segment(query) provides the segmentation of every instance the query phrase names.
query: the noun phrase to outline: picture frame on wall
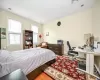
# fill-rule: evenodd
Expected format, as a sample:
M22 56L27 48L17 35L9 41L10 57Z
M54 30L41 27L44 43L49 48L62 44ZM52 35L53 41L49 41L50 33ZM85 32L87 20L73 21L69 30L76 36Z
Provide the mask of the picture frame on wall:
M46 32L46 36L49 36L49 32Z
M6 28L1 28L1 34L0 32L1 36L1 39L6 39Z

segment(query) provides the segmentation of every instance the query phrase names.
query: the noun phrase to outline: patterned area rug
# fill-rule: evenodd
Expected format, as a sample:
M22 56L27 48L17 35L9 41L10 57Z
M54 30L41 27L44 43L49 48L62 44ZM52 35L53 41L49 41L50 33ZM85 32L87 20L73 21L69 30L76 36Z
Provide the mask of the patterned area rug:
M50 76L56 80L89 80L91 79L86 79L86 74L82 72L77 70L76 68L78 67L78 61L76 60L72 60L68 58L70 57L64 56L57 56L56 61L56 62L46 69L45 70L44 72L48 74Z
M74 79L68 76L57 70L51 67L48 67L44 72L53 78L53 79L58 80L74 80Z

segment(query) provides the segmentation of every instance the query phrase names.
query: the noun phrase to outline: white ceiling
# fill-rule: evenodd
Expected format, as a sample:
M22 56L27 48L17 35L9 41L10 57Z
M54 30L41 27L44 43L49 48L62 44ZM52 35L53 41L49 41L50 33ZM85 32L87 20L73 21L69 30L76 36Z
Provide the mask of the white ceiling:
M78 1L76 0L72 5L72 0L0 0L0 7L6 10L8 10L8 8L11 8L12 9L11 12L15 13L21 16L31 19L40 23L45 23L52 20L63 17L75 12L85 9L92 7L92 6L94 2L94 0L78 0ZM84 4L84 7L81 7L82 4Z

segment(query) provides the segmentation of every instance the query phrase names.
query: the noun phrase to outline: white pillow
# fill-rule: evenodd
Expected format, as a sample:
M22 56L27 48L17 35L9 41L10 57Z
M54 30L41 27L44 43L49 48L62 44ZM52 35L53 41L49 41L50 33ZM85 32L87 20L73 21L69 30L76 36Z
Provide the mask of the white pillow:
M0 50L0 62L3 63L9 62L13 60L14 60L14 59L10 53L9 51L5 50Z

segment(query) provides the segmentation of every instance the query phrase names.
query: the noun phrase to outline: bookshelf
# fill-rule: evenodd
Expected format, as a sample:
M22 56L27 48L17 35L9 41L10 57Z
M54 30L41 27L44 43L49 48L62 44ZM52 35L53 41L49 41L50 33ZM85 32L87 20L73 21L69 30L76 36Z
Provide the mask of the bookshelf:
M24 30L23 33L23 49L26 49L33 48L33 31L28 30Z

